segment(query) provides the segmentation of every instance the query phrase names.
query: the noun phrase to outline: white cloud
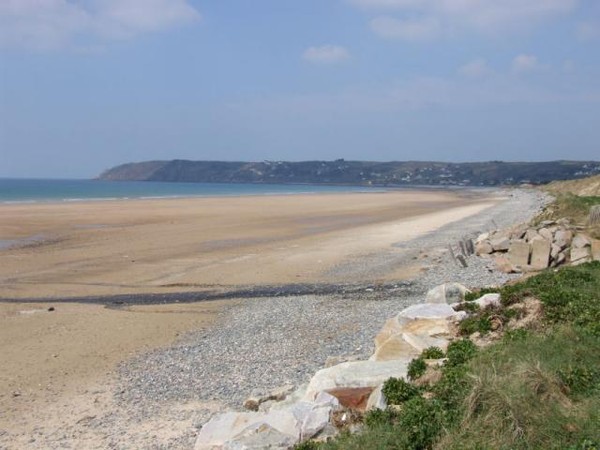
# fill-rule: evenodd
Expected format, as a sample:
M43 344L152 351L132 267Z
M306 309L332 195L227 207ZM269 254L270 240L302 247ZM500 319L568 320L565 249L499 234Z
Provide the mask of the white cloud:
M466 64L459 68L459 73L464 76L471 78L481 78L486 76L492 73L492 71L489 67L487 63L484 59L477 59Z
M577 7L579 0L346 0L349 2L364 9L378 11L394 11L403 16L422 22L438 22L438 28L444 30L446 35L455 30L468 29L486 33L501 32L507 29L522 28L527 29L544 20L569 13Z
M440 33L441 29L439 21L435 18L401 20L386 16L382 16L374 19L370 22L371 29L377 34L386 38L394 38L412 41L421 41L430 40L437 37Z
M185 0L96 0L75 2L66 0L0 0L0 46L9 47L21 47L39 49L54 49L71 46L77 49L80 38L88 44L91 40L96 44L109 40L131 38L144 33L159 31L198 20L201 14Z
M332 64L344 61L350 58L350 53L346 48L336 45L324 45L317 47L310 47L304 51L302 56L304 60L314 63L327 64Z
M540 66L537 57L533 55L521 54L513 58L512 67L512 71L515 73L521 73L530 72L539 68Z
M600 38L600 22L583 22L578 25L576 31L577 36L580 40L585 41L589 41L594 40Z

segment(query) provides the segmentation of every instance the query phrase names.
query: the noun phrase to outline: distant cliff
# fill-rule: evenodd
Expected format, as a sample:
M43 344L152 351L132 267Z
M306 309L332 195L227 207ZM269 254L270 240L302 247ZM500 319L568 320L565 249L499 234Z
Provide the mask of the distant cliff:
M102 180L127 181L193 182L256 183L300 183L323 184L379 185L410 185L483 186L516 185L525 183L543 184L556 180L565 180L600 174L600 162L594 161L509 162L498 161L467 163L423 162L408 161L404 162L384 162L346 161L342 159L333 161L286 162L280 161L245 162L197 161L178 160L168 161L153 161L125 164L107 170L98 177Z

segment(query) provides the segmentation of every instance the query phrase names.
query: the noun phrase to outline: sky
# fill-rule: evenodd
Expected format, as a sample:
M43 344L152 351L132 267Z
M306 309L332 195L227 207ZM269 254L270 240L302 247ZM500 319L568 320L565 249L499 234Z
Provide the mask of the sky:
M335 159L389 161L396 160L477 161L600 160L600 0L29 0L0 0L0 177L88 178L116 164L134 161L176 159L253 161Z

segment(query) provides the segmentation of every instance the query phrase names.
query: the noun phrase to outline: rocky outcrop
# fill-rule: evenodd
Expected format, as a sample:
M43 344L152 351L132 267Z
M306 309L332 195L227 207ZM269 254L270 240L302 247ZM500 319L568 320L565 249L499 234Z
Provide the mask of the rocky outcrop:
M435 302L413 305L398 313L395 317L388 319L375 339L375 351L369 360L347 361L320 370L313 376L308 385L291 392L287 386L268 393L254 393L243 405L254 412L229 412L217 415L202 427L196 442L195 450L212 450L280 448L289 448L305 439L322 438L335 434L340 417L346 417L346 411L364 411L375 408L383 409L388 405L382 390L383 383L390 378L406 378L410 361L428 347L447 348L455 333L456 323L467 314L463 311L457 312L447 301L463 301L467 288L459 284L449 283L432 289L426 298ZM490 294L480 300L481 306L493 304L498 299Z
M497 269L507 273L514 273L543 270L549 267L556 267L566 264L575 265L600 259L597 249L600 244L583 233L580 228L569 223L568 219L561 219L557 221L544 221L536 226L530 226L521 225L511 229L482 234L475 241L476 255L494 258Z

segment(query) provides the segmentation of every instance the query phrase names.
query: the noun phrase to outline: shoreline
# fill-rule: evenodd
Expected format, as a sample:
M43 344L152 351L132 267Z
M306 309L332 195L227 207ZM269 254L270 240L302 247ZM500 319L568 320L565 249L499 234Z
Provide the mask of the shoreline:
M482 229L489 220L496 218L499 224L527 216L537 203L531 194L524 194L522 198L510 198L492 207L401 243L403 255L379 251L365 256L358 262L366 266L409 263L429 268L412 276L413 281L385 284L372 279L367 284L355 283L355 289L311 295L309 286L297 296L276 296L227 301L217 316L219 325L184 333L173 341L131 356L105 377L101 389L88 387L46 404L43 399L31 400L29 406L36 408L35 414L20 425L10 428L0 422L0 428L10 433L0 436L0 444L14 442L15 447L26 445L32 433L27 431L27 420L41 426L35 438L43 446L75 446L84 442L91 448L104 448L126 440L136 447L168 446L174 448L191 448L198 427L214 413L228 407L240 407L241 400L254 388L274 387L287 382L299 383L310 373L323 366L328 357L367 353L372 345L372 339L382 322L392 313L418 299L420 294L434 284L460 273L471 286L491 279L485 267L474 263L464 272L447 259L444 250L450 240L467 232ZM131 314L126 307L113 310L121 314ZM186 308L194 304L162 305ZM24 398L4 398L9 404ZM132 306L142 311L153 306ZM335 270L348 271L343 264ZM88 309L94 305L79 305Z
M195 185L212 186L277 186L331 188L347 188L347 191L337 190L285 192L200 194L135 195L102 197L34 198L0 200L0 206L25 205L79 203L113 201L117 202L126 201L185 199L226 198L276 196L344 194L378 193L412 191L429 191L466 192L470 191L479 192L491 192L506 189L514 189L514 186L481 186L459 185L419 185L415 184L405 185L322 183L281 183L241 182L237 183L227 182L184 182L134 181L91 179L60 179L28 178L0 178L0 181L9 181L76 182L133 183L142 183L162 185L182 185L191 186Z

